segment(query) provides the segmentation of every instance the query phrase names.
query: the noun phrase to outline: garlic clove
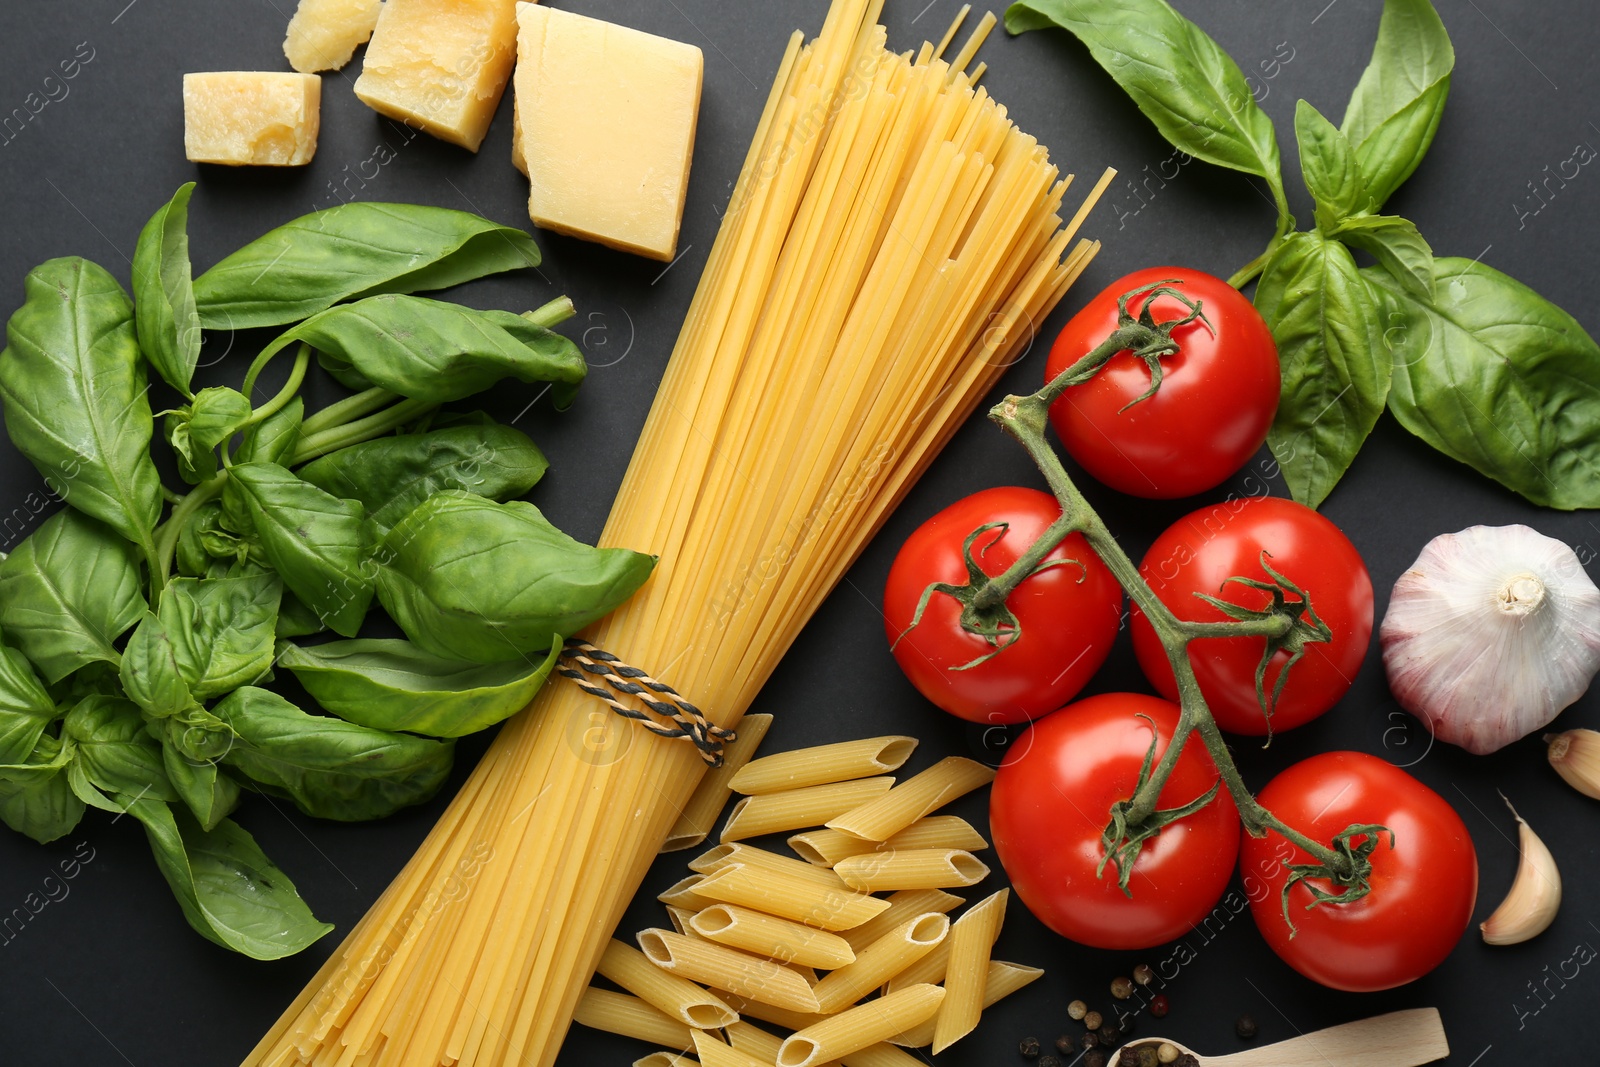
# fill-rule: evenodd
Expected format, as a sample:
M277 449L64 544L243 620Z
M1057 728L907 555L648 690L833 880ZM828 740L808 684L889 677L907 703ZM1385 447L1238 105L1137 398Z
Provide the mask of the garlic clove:
M1520 855L1517 873L1511 889L1498 907L1480 926L1484 942L1493 945L1509 945L1529 940L1546 930L1553 922L1559 909L1562 895L1561 878L1552 855L1539 837L1507 801L1519 825Z
M1561 733L1546 735L1547 757L1551 765L1573 788L1590 797L1600 799L1600 732L1588 729L1573 729Z
M1478 526L1433 539L1396 583L1379 633L1390 686L1399 704L1426 722L1437 738L1482 755L1540 729L1584 693L1600 667L1600 592L1568 545L1521 525L1501 527Z

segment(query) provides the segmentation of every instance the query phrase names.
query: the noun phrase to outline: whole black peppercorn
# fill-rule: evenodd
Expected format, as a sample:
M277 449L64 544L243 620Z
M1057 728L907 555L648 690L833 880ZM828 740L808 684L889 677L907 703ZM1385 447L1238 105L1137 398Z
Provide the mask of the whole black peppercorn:
M1055 1042L1056 1049L1064 1055L1071 1056L1075 1054L1078 1050L1076 1041L1069 1035L1064 1034L1058 1037Z
M1121 1043L1121 1034L1117 1027L1108 1021L1097 1031L1102 1047L1114 1047Z
M1038 1039L1034 1037L1026 1037L1019 1042L1018 1049L1021 1056L1031 1059L1035 1058L1039 1056L1041 1047Z
M1158 993L1150 1002L1149 1009L1152 1017L1159 1019L1164 1017L1168 1014L1170 1007L1167 996Z
M1039 1057L1038 1063L1039 1067L1061 1067L1061 1062L1054 1056L1049 1054Z
M1248 1040L1255 1038L1259 1032L1258 1024L1251 1014L1245 1013L1237 1019L1235 1026L1236 1035L1241 1039Z
M1134 968L1132 975L1133 981L1141 986L1148 986L1155 980L1155 974L1152 968L1146 964L1140 964Z
M1137 1049L1136 1056L1132 1067L1159 1067L1159 1063L1157 1047L1151 1044L1144 1044Z
M1081 1049L1086 1050L1095 1049L1099 1044L1099 1039L1097 1033L1093 1031L1088 1031L1080 1039L1080 1045Z
M1105 1067L1106 1063L1106 1058L1104 1053L1097 1049L1093 1049L1086 1052L1083 1057L1081 1067Z
M1200 1061L1193 1054L1183 1053L1179 1057L1171 1067L1200 1067Z

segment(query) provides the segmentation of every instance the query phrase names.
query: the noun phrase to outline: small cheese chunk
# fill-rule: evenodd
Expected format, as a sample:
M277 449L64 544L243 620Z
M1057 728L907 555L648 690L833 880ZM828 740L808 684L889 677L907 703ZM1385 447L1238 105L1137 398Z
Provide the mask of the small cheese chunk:
M539 226L664 261L674 259L688 180L702 84L703 58L700 48L576 14L525 3L518 7L519 30L516 99L523 165L530 178L530 217Z
M348 63L357 47L366 42L372 34L382 8L382 0L300 0L288 27L283 51L296 72L309 73L339 69Z
M183 84L186 157L192 162L243 165L296 166L308 164L315 154L320 122L320 78L310 74L267 72L214 72L185 74Z
M515 80L513 79L512 88L513 110L512 147L512 160L515 167L527 178L528 172L522 142L522 124L520 111L515 92Z
M386 0L367 49L362 73L353 86L357 96L374 110L420 128L437 137L476 152L486 134L514 63L516 42L515 0Z

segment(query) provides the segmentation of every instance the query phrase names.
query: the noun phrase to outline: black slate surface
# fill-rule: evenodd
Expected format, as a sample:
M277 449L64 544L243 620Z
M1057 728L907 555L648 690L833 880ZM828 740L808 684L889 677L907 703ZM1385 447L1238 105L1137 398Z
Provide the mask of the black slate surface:
M311 167L283 173L193 166L183 160L180 75L188 70L287 69L278 46L293 0L86 0L60 5L13 0L0 8L0 311L19 303L24 272L47 257L83 253L125 280L140 225L184 180L199 180L190 217L197 268L287 218L352 197L438 204L525 225L523 181L509 166L509 104L477 158L374 116L348 90L356 68L326 77L320 152ZM1439 971L1399 991L1365 996L1328 993L1276 961L1242 914L1148 953L1107 954L1064 943L1015 907L997 953L1048 968L1045 980L986 1014L978 1032L937 1059L951 1066L1013 1063L1020 1036L1054 1040L1073 996L1108 1001L1107 982L1143 960L1166 970L1171 1016L1142 1030L1172 1035L1207 1053L1235 1050L1234 1016L1254 1013L1265 1041L1400 1007L1438 1005L1459 1065L1593 1061L1600 979L1578 963L1600 946L1596 806L1555 779L1534 737L1484 759L1437 745L1389 698L1375 645L1347 699L1321 721L1238 756L1257 786L1299 757L1337 747L1372 752L1407 766L1460 810L1480 849L1480 920L1509 886L1516 859L1515 829L1495 793L1503 790L1547 840L1564 871L1568 897L1554 928L1528 945L1490 950L1471 932ZM72 835L48 848L0 833L0 917L42 896L49 902L0 947L0 1064L221 1065L236 1063L336 944L332 937L295 959L265 965L220 950L187 929L135 826L92 812ZM559 417L522 385L495 391L493 408L537 438L553 465L532 499L577 537L597 535L662 372L789 30L820 26L824 0L570 0L559 5L701 45L707 78L679 261L671 268L544 233L542 270L474 284L458 297L484 307L527 308L565 291L582 311L571 327L595 367L579 404ZM1440 0L1459 57L1451 99L1431 154L1389 208L1414 219L1439 253L1479 258L1533 286L1599 332L1600 179L1586 166L1541 206L1529 186L1600 138L1600 21L1584 0ZM1225 276L1260 251L1273 220L1260 185L1199 163L1134 190L1172 151L1078 45L1064 35L996 36L986 48L988 87L1066 168L1090 179L1109 164L1123 173L1085 229L1106 242L1100 256L1044 329L1046 339L1093 293L1130 269L1163 262L1197 266ZM925 704L891 665L876 604L896 546L923 518L964 494L1000 482L1039 484L1024 454L977 418L961 431L807 628L757 706L778 716L767 750L881 732L910 732L926 739L910 770L952 753L986 756L980 734ZM1572 544L1592 569L1600 538L1594 516L1539 510L1419 444L1386 418L1324 512L1344 527L1369 562L1382 612L1392 582L1432 535L1474 524L1524 522ZM1374 0L1273 3L1193 0L1180 4L1257 78L1283 141L1295 211L1310 218L1288 134L1298 96L1337 118L1367 59L1381 6ZM445 798L377 825L320 824L253 796L238 815L323 917L348 930L421 840ZM40 476L0 443L0 550L9 550L45 516ZM1149 504L1088 490L1135 557L1169 522L1202 501ZM903 48L944 32L957 0L892 0L890 42ZM647 1050L625 1040L580 1031L570 1036L560 1064L628 1063ZM260 336L211 337L202 374L234 382ZM1089 692L1144 688L1125 638ZM1284 491L1263 477L1263 456L1206 499ZM1031 391L1043 371L1038 350L1007 375L1000 391ZM1600 696L1591 694L1561 716L1561 725L1597 725ZM646 892L623 923L628 931L663 920ZM680 876L682 856L661 861L646 884L651 893ZM452 789L486 741L466 742ZM46 881L76 856L76 877ZM962 813L981 821L982 800L969 798Z

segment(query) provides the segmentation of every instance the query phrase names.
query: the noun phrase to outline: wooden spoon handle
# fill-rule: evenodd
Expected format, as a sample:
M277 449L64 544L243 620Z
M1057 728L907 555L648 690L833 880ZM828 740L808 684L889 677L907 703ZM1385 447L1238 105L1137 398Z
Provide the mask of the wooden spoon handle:
M1431 1007L1401 1011L1335 1026L1255 1049L1218 1057L1203 1057L1204 1067L1416 1067L1448 1056L1449 1048L1437 1009Z

